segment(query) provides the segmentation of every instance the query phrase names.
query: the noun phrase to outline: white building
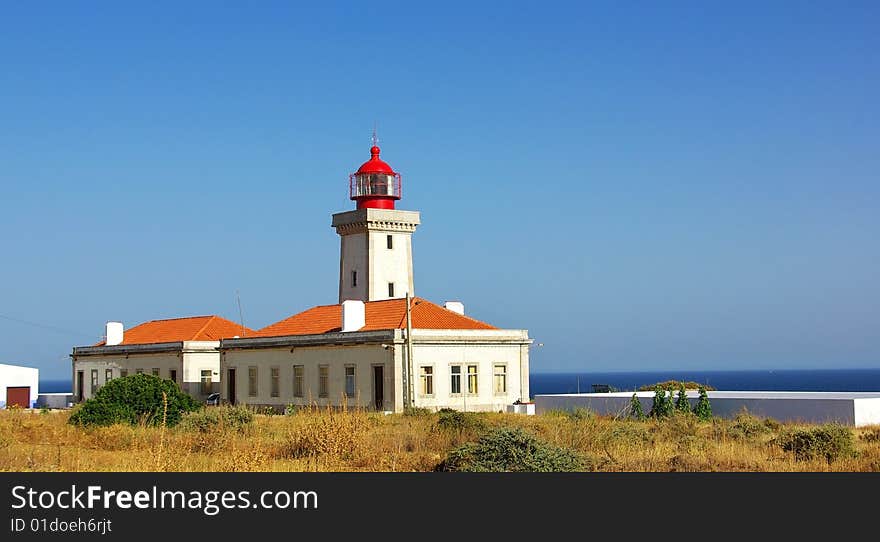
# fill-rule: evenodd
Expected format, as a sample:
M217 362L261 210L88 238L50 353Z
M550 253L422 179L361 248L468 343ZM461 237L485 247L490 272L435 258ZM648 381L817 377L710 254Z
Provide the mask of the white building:
M218 316L199 316L149 321L125 331L121 322L107 322L104 342L91 346L75 347L71 355L73 372L73 400L79 402L91 398L100 387L112 379L140 373L150 374L173 380L179 384L182 390L199 399L203 399L211 393L218 391L220 377L219 354L220 340L227 337L251 335L254 331Z
M4 364L0 364L0 408L15 406L23 408L34 408L38 396L39 378L39 370L35 368Z
M394 203L401 196L401 176L379 157L379 147L371 147L371 159L350 176L350 199L357 201L357 209L332 215L332 225L340 236L339 304L314 307L267 327L246 338L221 340L221 371L226 382L220 395L229 402L282 408L288 405L356 406L386 411L400 411L409 406L437 409L447 407L462 410L502 410L517 401L529 401L529 338L526 330L503 330L464 315L464 304L448 301L443 307L414 296L412 235L420 222L419 212L395 210Z

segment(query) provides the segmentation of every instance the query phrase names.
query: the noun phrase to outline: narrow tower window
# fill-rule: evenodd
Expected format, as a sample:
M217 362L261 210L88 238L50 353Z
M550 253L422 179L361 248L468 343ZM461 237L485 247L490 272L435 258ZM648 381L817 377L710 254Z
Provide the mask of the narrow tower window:
M391 235L387 235L387 248L389 249L393 249L393 236Z
M395 297L394 296L394 283L388 283L388 296L391 298Z
M352 278L351 280L352 284L352 287L356 287L357 285L357 272L356 270L352 270L351 274Z

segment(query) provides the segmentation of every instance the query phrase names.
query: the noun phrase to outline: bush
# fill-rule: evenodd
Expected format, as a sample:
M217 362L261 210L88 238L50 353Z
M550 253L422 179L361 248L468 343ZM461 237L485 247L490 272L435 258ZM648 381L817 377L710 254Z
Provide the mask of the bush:
M869 443L876 443L880 442L880 428L871 428L864 433L859 436L860 440Z
M675 403L675 411L682 413L690 413L691 409L688 399L686 395L686 390L684 384L680 384L678 392Z
M477 472L567 472L584 470L584 460L573 451L551 445L540 440L521 429L501 428L489 432L476 442L466 444L451 451L445 460L433 470L438 471Z
M363 454L366 449L366 439L371 425L368 417L362 413L354 412L341 412L329 410L325 412L316 412L304 418L304 423L295 433L291 433L285 449L281 455L293 458L302 458L324 456L334 459L350 460Z
M658 385L654 388L655 394L650 412L649 411L649 416L657 418L670 416L673 412L674 408L670 391L670 396L667 396L667 391Z
M743 411L736 416L731 424L728 432L731 437L743 440L751 440L761 435L772 431L771 426L760 419Z
M404 416L417 417L428 417L434 414L430 409L422 407L405 407L403 413Z
M221 430L225 428L236 431L241 431L254 420L254 413L245 406L225 406L207 407L199 411L185 413L181 418L179 427L186 431L194 431L204 433Z
M640 400L635 392L634 392L630 401L630 409L629 416L634 419L639 420L645 420L645 415Z
M693 413L702 421L709 421L712 417L712 412L711 407L707 393L707 388L701 386L699 389L699 396L697 404L694 406Z
M782 435L777 441L783 450L794 454L796 460L803 461L824 458L829 464L840 457L851 457L855 455L853 439L851 431L847 428L838 424L827 424L808 429L792 430Z
M77 407L70 417L69 423L84 426L108 426L116 423L160 425L164 422L169 426L177 425L184 413L199 409L201 404L181 390L176 382L145 374L138 374L112 380L99 389L95 396Z
M658 387L659 387L666 391L671 392L679 389L683 386L688 390L695 390L701 388L711 391L715 391L715 388L711 386L691 381L668 380L666 381L653 384L645 385L640 386L637 391L653 391Z
M467 430L471 430L480 431L484 429L485 423L483 419L479 414L471 412L461 412L453 409L443 408L438 412L439 418L436 426L441 429L448 430L456 430L460 432Z

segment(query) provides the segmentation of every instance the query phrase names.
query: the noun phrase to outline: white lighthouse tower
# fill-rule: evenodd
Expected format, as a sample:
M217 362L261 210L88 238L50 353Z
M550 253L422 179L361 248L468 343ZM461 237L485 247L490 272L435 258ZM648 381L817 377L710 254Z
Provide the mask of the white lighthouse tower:
M373 301L414 296L412 248L411 236L420 222L419 212L395 210L395 201L401 199L401 177L387 163L380 159L380 150L374 137L370 159L349 177L350 199L356 201L356 209L348 212L337 213L332 216L332 224L341 238L339 294L339 302L350 300Z

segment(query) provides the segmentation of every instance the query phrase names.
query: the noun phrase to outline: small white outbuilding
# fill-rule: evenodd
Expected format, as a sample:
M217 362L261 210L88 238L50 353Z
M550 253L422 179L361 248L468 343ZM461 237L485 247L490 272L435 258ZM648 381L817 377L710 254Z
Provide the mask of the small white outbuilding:
M0 408L8 408L14 405L23 408L33 408L37 400L38 394L39 370L35 368L4 364L0 364Z

